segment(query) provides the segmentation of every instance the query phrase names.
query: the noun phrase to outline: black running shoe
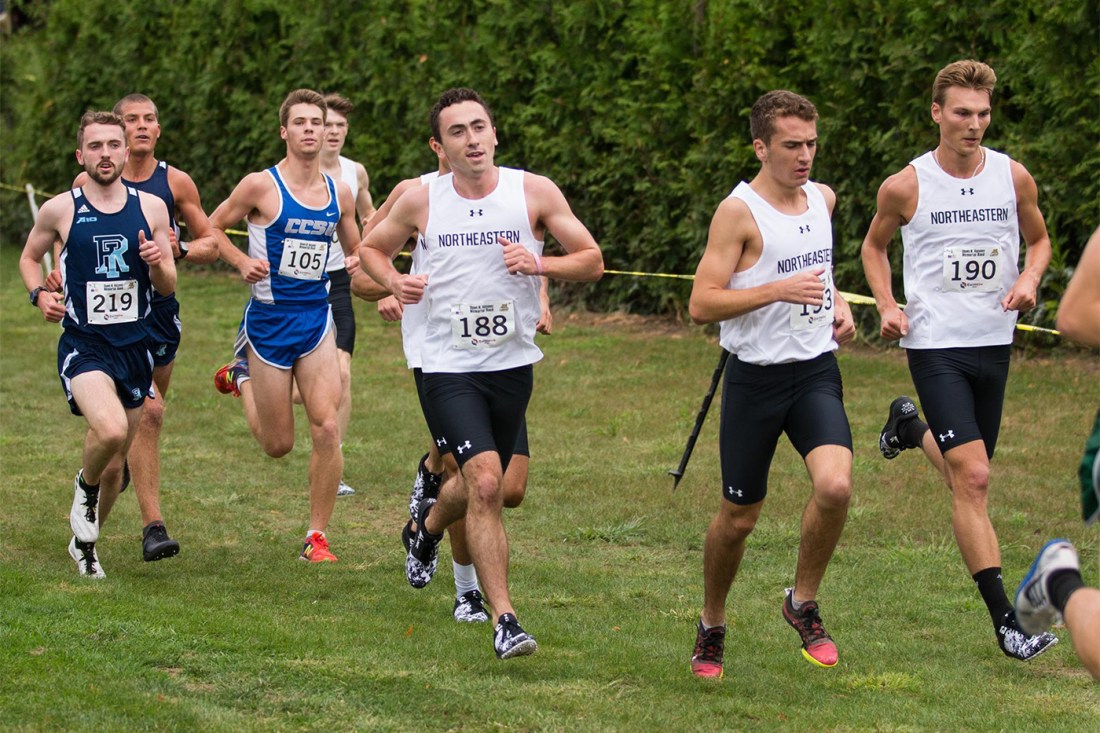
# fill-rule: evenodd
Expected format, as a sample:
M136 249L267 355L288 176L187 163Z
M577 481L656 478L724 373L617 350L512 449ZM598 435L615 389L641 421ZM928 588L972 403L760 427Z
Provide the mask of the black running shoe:
M443 537L443 533L432 535L427 531L424 523L431 507L436 503L434 499L426 499L420 503L420 511L417 518L418 528L409 546L406 562L406 577L411 586L415 588L424 588L431 580L438 564L438 546Z
M443 474L432 474L426 467L426 460L429 454L425 454L420 460L417 471L417 475L410 495L409 504L410 518L415 522L420 504L426 498L437 499L442 482Z
M401 541L407 553L411 546L412 541L415 535L415 531L413 529L414 523L412 518L405 523L401 532Z
M121 484L119 492L121 495L131 483L131 475L128 460L124 459Z
M537 649L537 643L535 639L522 629L514 615L505 613L500 616L495 628L494 639L494 648L496 655L500 660L533 654Z
M908 422L919 418L918 410L914 402L908 396L900 396L893 401L890 406L888 419L880 434L879 443L879 449L887 460L893 459L903 450L919 447L919 443L906 443L899 434L899 430L902 425Z
M489 617L484 605L483 598L479 590L475 589L463 594L455 600L453 615L456 621L468 623L478 623L488 621Z
M1016 618L1015 610L1006 614L996 631L999 645L1005 655L1022 661L1027 661L1041 654L1053 646L1058 642L1057 637L1047 631L1036 635L1029 635L1021 629Z
M177 555L180 549L179 543L169 537L163 522L156 521L149 524L143 529L142 552L144 562L150 562L171 557Z

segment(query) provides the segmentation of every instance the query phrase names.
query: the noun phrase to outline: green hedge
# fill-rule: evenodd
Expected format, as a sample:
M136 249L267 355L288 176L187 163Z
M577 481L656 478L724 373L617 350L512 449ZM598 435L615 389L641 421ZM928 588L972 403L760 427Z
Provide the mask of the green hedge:
M434 166L426 146L428 109L441 89L458 84L480 89L494 109L501 144L497 161L554 177L602 245L609 269L692 274L701 253L713 209L739 180L753 176L757 166L748 137L747 111L760 92L781 86L808 95L819 106L821 142L814 176L837 190L838 284L845 290L867 292L857 254L882 179L937 142L928 111L930 83L937 68L960 57L988 60L1000 77L988 143L1022 161L1035 176L1055 247L1055 262L1041 295L1053 304L1098 217L1100 16L1096 2L897 0L785 3L744 0L576 0L572 2L493 0L375 0L371 2L244 0L143 1L55 0L49 3L16 3L33 19L2 46L0 182L62 191L78 170L71 155L77 118L88 107L108 107L123 94L142 90L158 102L165 134L157 153L192 174L212 209L244 173L269 165L282 155L276 108L287 90L300 86L343 92L356 103L347 153L368 165L375 199L381 199L397 181ZM593 307L683 313L689 288L682 280L609 276L600 287L563 291ZM1 191L0 229L5 243L19 243L29 222L20 194ZM1049 306L1030 318L1049 325Z

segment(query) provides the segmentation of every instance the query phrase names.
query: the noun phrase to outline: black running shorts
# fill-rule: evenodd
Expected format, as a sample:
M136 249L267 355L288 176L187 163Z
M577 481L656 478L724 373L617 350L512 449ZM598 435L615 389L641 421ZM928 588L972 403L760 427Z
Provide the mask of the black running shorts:
M909 368L927 422L942 452L976 440L984 441L987 457L992 459L998 438L1010 361L1011 345L964 348L928 349L907 349Z
M781 434L786 433L793 446L804 459L814 449L823 445L839 445L852 450L851 431L843 404L843 390L840 372L834 353L826 353L807 361L761 366L742 362L732 353L727 364L723 389L719 440L723 483L723 496L734 504L749 505L763 500L767 493L770 465Z
M520 435L533 384L533 371L530 365L500 371L460 373L423 373L424 401L430 406L431 420L439 425L437 443L441 451L450 450L460 468L472 457L483 452L493 451L499 454L503 470L507 466Z

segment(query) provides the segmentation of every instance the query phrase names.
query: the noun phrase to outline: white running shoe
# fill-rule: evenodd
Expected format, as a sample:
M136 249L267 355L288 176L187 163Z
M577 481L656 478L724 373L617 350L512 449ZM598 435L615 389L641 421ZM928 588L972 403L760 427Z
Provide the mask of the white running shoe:
M98 560L94 542L80 542L73 536L68 547L69 554L76 563L80 575L100 579L105 578L105 574Z
M76 539L85 543L93 543L98 540L99 524L97 509L99 497L99 488L88 490L82 483L82 469L78 473L74 482L74 498L70 513L70 525Z
M351 487L342 480L341 480L338 486L337 496L350 496L356 493L355 489Z

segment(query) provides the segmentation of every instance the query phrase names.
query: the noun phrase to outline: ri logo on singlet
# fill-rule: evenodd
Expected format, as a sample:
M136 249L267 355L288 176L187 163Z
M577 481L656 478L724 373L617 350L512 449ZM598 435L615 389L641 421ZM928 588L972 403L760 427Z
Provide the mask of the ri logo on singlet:
M109 278L118 278L120 274L129 272L130 268L124 260L123 256L128 250L128 240L120 234L111 234L107 235L98 235L93 238L96 246L97 262L95 273L99 275L105 275Z

